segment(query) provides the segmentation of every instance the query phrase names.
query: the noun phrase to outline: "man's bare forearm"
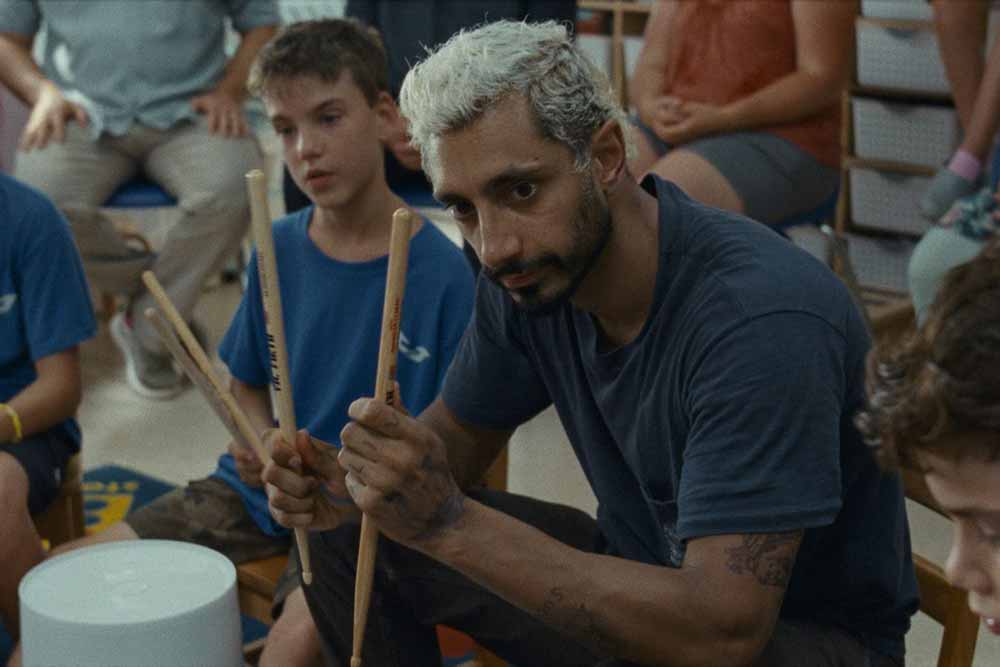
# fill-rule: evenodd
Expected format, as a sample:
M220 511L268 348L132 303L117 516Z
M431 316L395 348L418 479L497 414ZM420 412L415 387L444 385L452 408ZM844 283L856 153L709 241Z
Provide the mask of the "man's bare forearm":
M751 665L772 632L801 534L797 532L767 536L722 536L705 540L713 546L699 554L689 554L682 568L675 569L576 550L515 519L466 498L461 516L449 527L437 532L434 538L416 548L459 571L530 614L589 648L598 658L613 657L645 664L678 667L713 664Z

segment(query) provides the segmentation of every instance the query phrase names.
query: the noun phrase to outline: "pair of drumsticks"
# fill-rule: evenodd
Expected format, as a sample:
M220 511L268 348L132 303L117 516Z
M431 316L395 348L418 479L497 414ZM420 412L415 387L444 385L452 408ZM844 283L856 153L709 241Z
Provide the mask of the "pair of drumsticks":
M262 462L269 460L269 454L248 417L222 382L207 355L153 274L147 270L141 277L163 313L151 308L144 313L156 329L168 350L205 397L209 404L238 444L255 452ZM286 442L295 443L296 428L271 219L267 202L265 177L260 170L253 170L246 175L266 326L273 389L275 394L281 436ZM375 398L393 406L399 400L394 391L400 328L402 299L404 290L413 214L403 207L394 213L390 242L389 259L375 387ZM378 537L377 527L363 514L355 592L352 667L361 667L361 651L369 607ZM307 585L313 580L306 529L296 528L294 532L302 567L303 582Z

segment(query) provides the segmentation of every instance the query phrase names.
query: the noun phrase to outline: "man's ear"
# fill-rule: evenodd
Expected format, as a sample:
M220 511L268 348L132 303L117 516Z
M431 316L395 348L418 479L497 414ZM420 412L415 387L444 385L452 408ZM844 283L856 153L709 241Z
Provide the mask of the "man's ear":
M626 164L626 146L622 128L616 120L611 119L605 122L593 135L591 145L591 151L595 178L600 185L606 189L612 186L625 174Z

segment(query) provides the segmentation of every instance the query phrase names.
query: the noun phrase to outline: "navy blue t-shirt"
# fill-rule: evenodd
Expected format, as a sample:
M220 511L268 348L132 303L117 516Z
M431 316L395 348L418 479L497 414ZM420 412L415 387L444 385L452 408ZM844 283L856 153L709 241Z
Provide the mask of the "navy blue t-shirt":
M903 637L918 603L902 489L897 476L881 474L851 421L863 400L864 359L870 342L861 316L842 283L824 266L764 226L694 202L669 182L649 177L642 185L659 199L660 257L651 312L637 339L622 347L606 351L592 316L568 304L543 317L521 312L504 290L484 279L479 282L474 319L461 344L445 382L444 401L461 420L487 428L512 429L553 403L598 501L598 522L613 552L631 560L681 567L687 540L710 535L805 531L782 609L782 617L810 619L844 628L872 648L888 655L903 655Z

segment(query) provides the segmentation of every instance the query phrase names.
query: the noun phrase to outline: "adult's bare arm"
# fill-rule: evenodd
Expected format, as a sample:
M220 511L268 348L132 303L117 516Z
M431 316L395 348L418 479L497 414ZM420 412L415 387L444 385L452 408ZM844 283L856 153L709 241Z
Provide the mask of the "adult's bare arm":
M31 51L33 40L32 36L9 32L0 32L0 81L5 85L23 102L30 107L34 105L38 97L40 85L47 80L44 75L31 56Z
M793 122L809 117L837 102L848 80L853 43L853 26L856 8L853 1L816 2L812 0L793 0L792 7L796 44L797 70L746 96L722 108L724 129L730 131Z
M652 666L689 667L708 665L748 666L753 665L771 637L800 541L802 532L714 536L689 541L683 567L675 569L578 551L562 544L522 522L467 499L461 517L447 530L414 547L457 569L508 601L576 639L602 657L614 657Z
M599 656L618 657L648 665L751 665L769 640L798 549L800 533L713 536L689 541L683 568L676 569L579 551L553 539L525 523L476 502L463 493L456 478L473 479L483 471L508 434L484 437L457 420L440 399L417 422L373 399L360 399L349 408L352 421L342 432L341 466L347 471L346 487L357 504L389 538L418 550L458 570L505 599L588 646Z
M939 51L948 79L954 101L963 128L969 128L972 122L973 113L986 65L983 47L986 43L989 20L990 3L986 0L936 0L933 5L935 32L939 47Z
M250 68L258 51L276 33L276 26L261 26L250 30L241 35L241 40L236 52L227 64L223 77L213 89L193 98L190 103L194 109L206 116L209 130L228 137L246 136L249 129L242 107L247 95L246 85Z
M661 0L655 4L644 31L643 42L628 89L630 101L636 108L640 119L649 127L656 125L662 110L669 76L668 67L671 29L677 6L677 0Z
M90 118L82 107L66 100L57 86L45 77L30 55L33 37L4 31L0 36L0 81L13 91L32 110L20 141L20 148L25 151L45 147L50 140L62 142L65 135L65 123L71 119L86 127Z

